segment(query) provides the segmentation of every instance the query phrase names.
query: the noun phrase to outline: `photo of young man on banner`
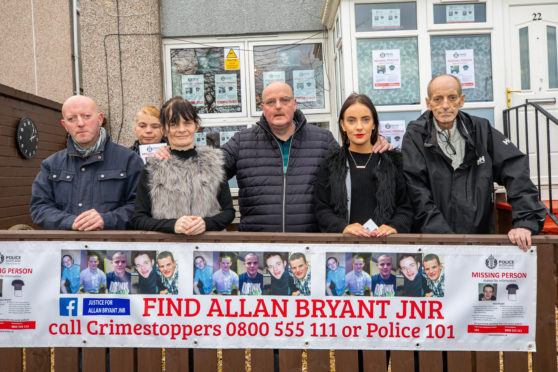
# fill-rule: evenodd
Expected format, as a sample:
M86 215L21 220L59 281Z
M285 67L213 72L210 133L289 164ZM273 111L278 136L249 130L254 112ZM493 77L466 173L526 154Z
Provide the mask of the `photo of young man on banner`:
M297 290L294 284L293 278L290 274L290 269L287 263L288 252L265 252L264 257L265 265L270 279L270 283L266 285L266 277L264 277L264 295L275 295L288 296Z
M132 259L135 270L137 274L137 283L132 276L132 294L158 294L165 289L161 280L161 276L155 263L156 253L155 251L133 251L132 254L133 259Z
M213 260L219 262L219 267L213 274L213 284L217 294L224 295L238 295L239 278L236 272L237 270L237 260L238 254L234 252L214 252Z
M212 294L213 288L213 257L212 252L194 252L194 262L193 295L207 295Z

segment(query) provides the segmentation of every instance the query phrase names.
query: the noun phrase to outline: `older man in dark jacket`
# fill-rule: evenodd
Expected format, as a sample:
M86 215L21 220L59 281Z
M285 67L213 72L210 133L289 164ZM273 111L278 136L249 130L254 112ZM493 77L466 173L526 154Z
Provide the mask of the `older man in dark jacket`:
M84 96L72 96L64 103L62 109L62 124L70 136L67 143L67 148L52 155L41 163L41 170L33 183L30 207L33 222L46 229L73 230L85 231L125 229L126 223L133 213L136 186L143 166L141 159L133 151L112 142L102 125L104 115L99 112L96 104L91 98Z
M462 93L460 80L451 75L439 75L429 83L426 102L429 109L417 120L409 124L402 143L403 167L411 199L415 207L416 220L422 233L466 233L485 234L494 232L493 192L493 181L506 187L508 199L513 208L513 227L508 234L510 241L525 250L531 246L531 235L540 233L546 213L545 207L538 199L538 191L530 180L528 158L485 119L469 115L459 110L463 105L465 97Z

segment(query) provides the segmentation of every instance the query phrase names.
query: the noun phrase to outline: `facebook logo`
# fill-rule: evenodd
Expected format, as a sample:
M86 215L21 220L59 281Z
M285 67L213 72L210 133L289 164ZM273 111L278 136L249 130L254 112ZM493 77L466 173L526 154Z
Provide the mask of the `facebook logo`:
M75 298L63 297L65 298L59 298L59 312L60 316L77 316L78 314L78 300L79 299Z

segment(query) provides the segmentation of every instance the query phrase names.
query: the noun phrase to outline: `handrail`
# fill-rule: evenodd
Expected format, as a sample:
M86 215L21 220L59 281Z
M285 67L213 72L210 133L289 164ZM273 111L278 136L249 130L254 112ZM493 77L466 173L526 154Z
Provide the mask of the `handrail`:
M558 119L553 115L538 104L533 102L526 101L524 104L519 105L503 110L503 125L504 135L513 142L521 151L521 134L524 134L525 153L529 154L529 132L534 130L536 144L536 171L537 185L539 192L539 200L542 200L541 195L541 185L542 187L541 177L541 134L539 130L539 115L546 119L546 129L543 134L546 135L545 151L542 151L546 155L547 165L547 186L549 194L549 207L546 212L556 225L558 225L558 218L553 212L553 196L552 173L551 145L550 136L550 124L551 122L558 126ZM530 106L534 108L535 120L534 128L530 125L528 111ZM511 112L515 112L515 142L512 137ZM522 132L520 128L520 109L524 109L524 131Z

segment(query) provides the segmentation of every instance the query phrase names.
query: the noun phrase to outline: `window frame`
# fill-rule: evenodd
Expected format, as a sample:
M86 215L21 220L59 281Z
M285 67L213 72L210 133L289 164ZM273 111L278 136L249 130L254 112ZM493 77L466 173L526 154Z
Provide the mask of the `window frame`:
M163 41L163 56L164 96L164 102L172 97L172 77L171 58L170 53L172 49L185 49L218 48L239 48L240 52L240 61L245 58L245 51L241 42L231 42L209 41L205 41L193 42L186 39L171 39ZM247 113L246 88L246 69L244 64L240 62L240 98L242 102L241 106L242 108L240 112L222 113L200 113L199 115L202 120L207 119L240 118L245 117Z
M273 46L309 44L322 44L323 71L323 86L324 90L323 94L324 100L324 108L308 109L304 109L304 113L307 118L311 115L329 113L331 109L329 90L328 72L327 70L328 66L326 62L327 55L326 40L324 40L320 33L320 37L316 37L317 35L303 39L299 38L292 38L290 34L285 38L278 40L268 40L248 41L248 48L250 52L248 63L249 61L249 71L255 71L254 54L254 47L263 46ZM256 91L254 74L252 72L249 78L250 82L250 91L255 94L251 94L250 101L251 110L250 114L253 116L261 116L262 112L257 110L255 91Z
M456 1L432 0L427 0L427 31L461 31L470 30L471 32L485 30L493 30L493 15L494 1L480 0L461 1L457 2ZM475 22L471 23L456 23L434 24L434 5L454 5L477 4L484 3L486 7L486 22L478 23Z
M253 47L263 45L314 44L319 42L322 46L323 70L324 108L316 109L304 109L303 111L308 122L327 122L330 131L335 134L331 118L331 99L330 92L332 79L329 75L327 56L327 39L322 32L302 32L300 33L291 33L247 36L243 35L212 37L178 38L166 38L162 40L163 66L163 102L172 97L172 74L170 52L173 49L218 48L239 48L241 80L240 91L240 97L242 101L242 111L232 113L200 113L201 125L206 127L235 126L244 125L248 128L255 124L263 113L256 110Z

